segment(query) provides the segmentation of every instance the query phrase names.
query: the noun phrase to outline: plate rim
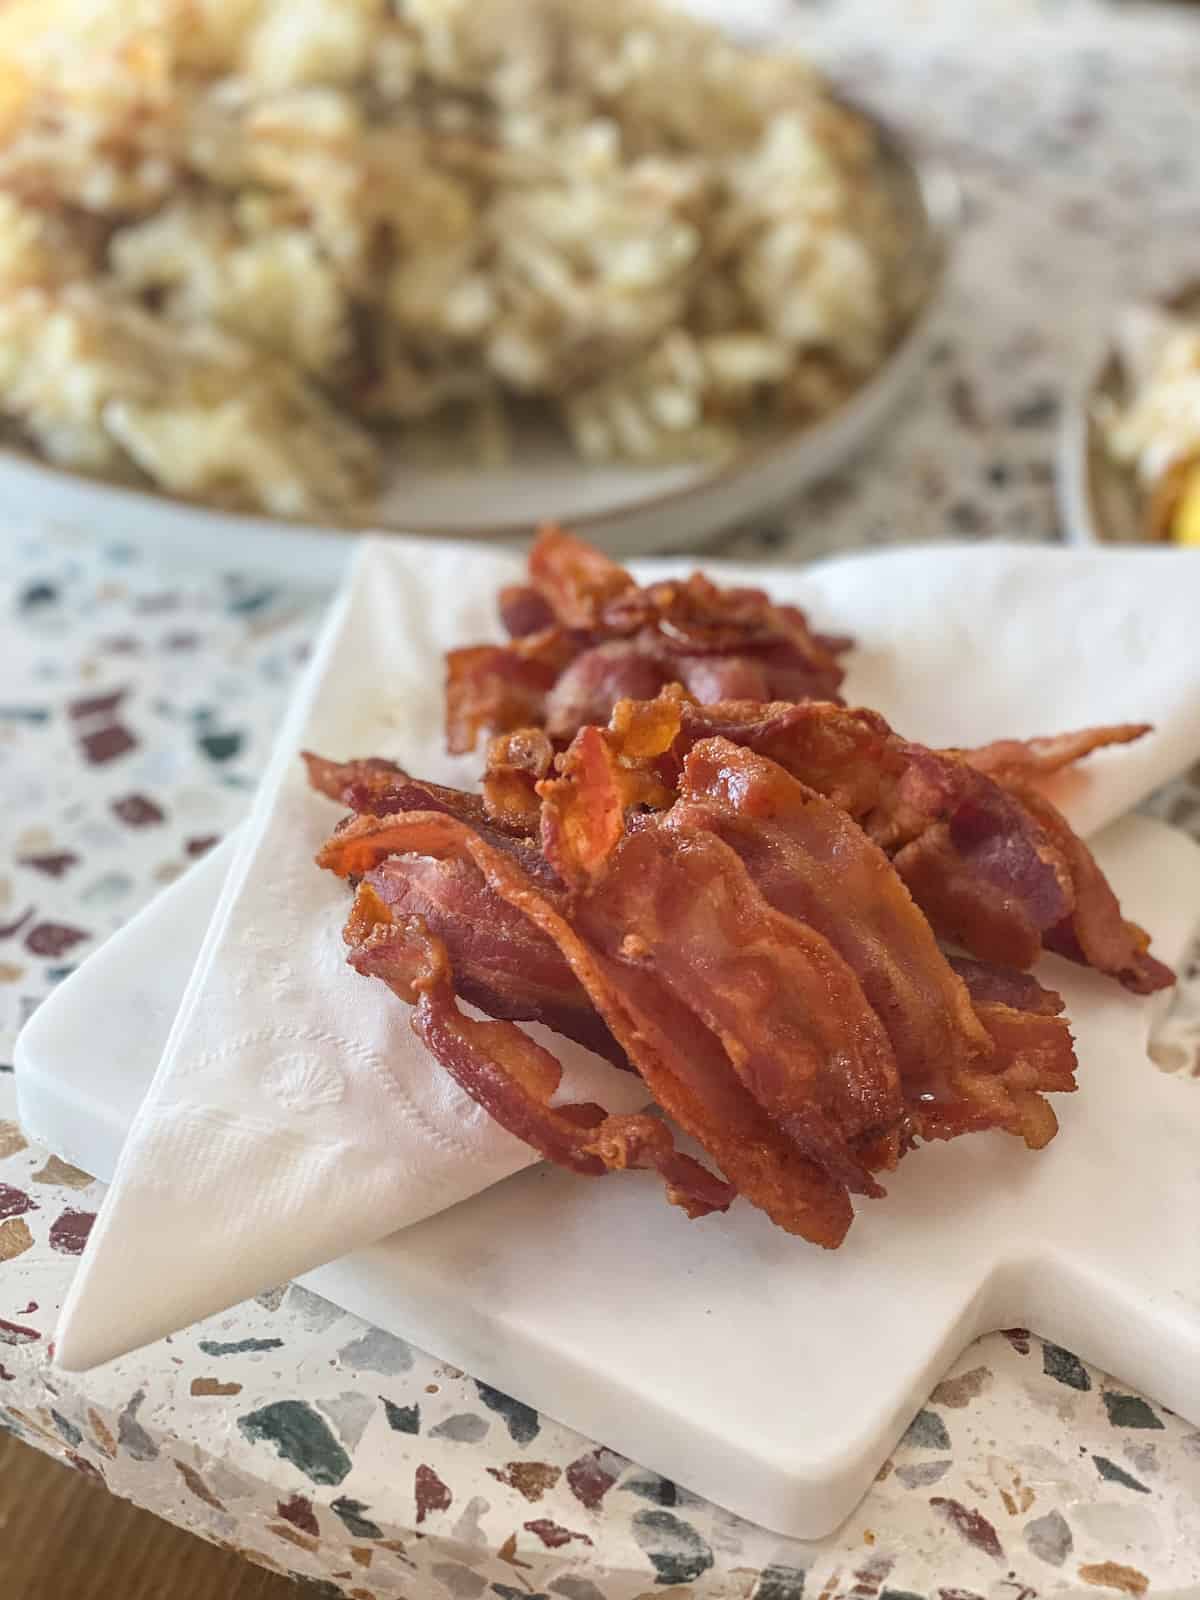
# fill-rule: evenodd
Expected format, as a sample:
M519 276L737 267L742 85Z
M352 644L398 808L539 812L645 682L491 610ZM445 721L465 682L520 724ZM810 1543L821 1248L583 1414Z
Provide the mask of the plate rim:
M1139 532L1123 537L1108 532L1097 507L1097 479L1100 472L1123 480L1131 496L1136 496L1140 507L1146 497L1137 484L1135 472L1108 457L1095 414L1095 402L1102 393L1126 389L1111 319L1100 354L1090 362L1083 378L1069 386L1058 433L1056 460L1056 495L1065 541L1083 547L1135 547L1152 550L1180 549L1172 539L1149 539ZM1166 291L1147 296L1140 303L1168 312L1200 307L1200 276L1185 281Z

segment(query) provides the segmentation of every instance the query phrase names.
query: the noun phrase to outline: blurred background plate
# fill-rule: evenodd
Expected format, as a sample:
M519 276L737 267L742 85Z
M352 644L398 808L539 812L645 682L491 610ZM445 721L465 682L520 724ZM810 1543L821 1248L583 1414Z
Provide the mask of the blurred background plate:
M1082 389L1065 405L1058 443L1057 478L1059 506L1064 535L1068 542L1085 545L1137 542L1151 544L1143 535L1145 499L1134 472L1114 459L1107 449L1099 419L1100 404L1106 399L1120 406L1128 400L1128 384L1115 343L1111 341ZM1200 282L1193 281L1157 302L1166 310L1193 316L1200 314ZM1152 542L1154 548L1172 548L1169 543Z
M100 536L161 539L187 559L226 559L235 548L240 563L285 562L295 577L329 581L345 562L347 532L372 529L428 536L517 542L546 520L565 522L618 555L697 546L727 527L752 522L845 463L883 422L921 367L942 305L960 206L959 186L946 168L922 162L894 132L857 106L877 131L885 181L894 187L910 224L914 310L886 361L842 406L817 423L753 435L731 458L651 467L585 465L563 438L541 423L516 421L511 459L504 466L476 466L468 461L474 451L459 439L424 464L412 459L396 466L392 481L368 514L335 529L210 509L146 488L114 485L57 468L12 444L0 447L0 501L9 515L93 531Z

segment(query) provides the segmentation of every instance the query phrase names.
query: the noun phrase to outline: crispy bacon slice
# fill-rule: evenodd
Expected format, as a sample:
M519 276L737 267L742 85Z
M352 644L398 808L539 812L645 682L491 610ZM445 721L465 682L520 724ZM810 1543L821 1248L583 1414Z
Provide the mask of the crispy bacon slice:
M490 890L479 874L458 864L408 854L390 858L368 875L372 889L395 916L419 915L448 948L460 996L497 1019L540 1022L627 1070L630 1063L553 944ZM306 752L302 754L313 788L361 814L370 814L373 800L381 812L435 811L459 818L498 848L516 855L526 872L550 891L561 887L553 869L532 844L496 833L494 824L510 825L514 818L489 818L480 797L412 778L394 763L377 757L340 763Z
M561 775L539 785L542 798L540 819L542 852L563 881L575 888L584 888L598 878L626 834L625 815L628 798L617 759L598 728L581 729L563 758Z
M362 876L395 852L470 860L498 896L525 915L556 944L664 1111L703 1145L735 1187L782 1228L829 1248L840 1243L853 1216L846 1188L797 1149L741 1084L715 1034L650 974L634 964L605 957L576 932L552 899L523 873L518 864L456 819L436 813L412 813L386 818L358 817L333 836L319 854L318 863L344 876ZM860 1164L887 1158L885 1148L859 1152Z
M736 853L709 831L683 832L651 827L628 836L611 856L605 874L572 909L572 920L592 945L611 958L649 970L721 1040L739 1078L776 1123L806 1155L854 1192L879 1193L849 1148L856 1140L871 1140L899 1123L903 1108L895 1059L888 1038L851 969L827 940L811 928L775 911L755 888Z
M680 1002L651 974L593 953L596 974L616 992L638 1036L639 1068L662 1108L702 1145L738 1192L782 1229L828 1249L840 1245L854 1217L848 1191L816 1163L806 1158L744 1087L719 1040L686 1005ZM875 1148L859 1144L854 1154L865 1172L896 1164L892 1146L881 1140Z
M447 652L445 686L447 749L455 755L473 750L481 733L542 725L547 697L565 661L556 665L557 650L547 652L538 647L552 636L539 633L506 646L481 645Z
M950 965L963 981L974 1002L1000 1004L1019 1011L1048 1016L1059 1016L1065 1007L1062 996L1055 991L1046 988L1027 972L998 966L967 957L951 955L947 958Z
M592 953L596 982L606 984L613 1003L620 1005L636 1033L638 1067L662 1109L703 1147L739 1193L785 1231L830 1249L840 1245L854 1217L847 1188L802 1154L752 1096L732 1069L724 1046L687 1005L676 999L652 974ZM859 1147L855 1153L863 1171L874 1171L887 1164L886 1155Z
M398 856L386 861L370 875L371 886L396 915L419 914L448 948L461 998L496 1018L540 1022L627 1070L629 1062L552 943L501 901L476 873L418 856ZM517 856L525 871L549 890L561 887L551 867L536 848L515 832L512 837L497 833L495 824L516 826L513 818L489 819L478 796L413 779L393 762L377 758L338 763L307 752L303 756L313 788L361 813L369 813L374 800L382 812L439 811L464 821L497 847Z
M584 725L604 725L616 703L621 699L644 700L654 698L671 678L671 670L638 639L620 638L607 640L582 651L565 669L545 698L544 711L546 731L554 741L565 743Z
M645 764L625 759L600 729L588 726L579 732L565 753L556 758L556 776L539 782L541 846L546 859L563 880L578 888L597 880L627 831L649 820L639 816L635 808L658 811L670 805L674 796ZM654 732L648 727L630 735L649 744Z
M999 1005L978 1003L941 952L926 921L885 856L842 810L790 777L771 761L719 739L697 744L685 761L680 800L664 820L664 827L712 830L739 852L760 892L778 909L820 931L853 968L893 1044L914 1131L925 1138L948 1137L973 1127L996 1126L1039 1140L1050 1119L1033 1110L1027 1091L1073 1088L1074 1055L1066 1025L999 1029ZM1013 974L1030 1009L1059 999L1022 974Z
M1031 1012L992 1002L978 1002L975 1010L994 1041L994 1061L1007 1064L994 1080L978 1074L970 1080L969 1091L986 1107L993 1093L1001 1093L1015 1109L1015 1123L1008 1124L1011 1131L1020 1133L1031 1150L1041 1148L1053 1138L1058 1128L1056 1115L1043 1093L1073 1091L1077 1087L1074 1075L1076 1064L1072 1035L1064 1018ZM962 1130L951 1127L948 1134Z
M480 796L413 778L395 763L381 758L360 758L339 763L305 750L300 755L305 764L310 784L317 791L359 813L386 813L414 809L445 811L475 825L483 825L489 820Z
M1111 974L1136 992L1148 992L1174 981L1169 969L1148 954L1145 934L1119 917L1119 907L1089 851L1032 783L1011 776L1002 784L954 752L936 751L900 738L877 713L817 702L764 706L742 702L705 706L673 688L651 701L618 703L603 738L618 774L623 803L662 807L679 784L686 752L703 739L719 737L767 756L850 814L886 852L938 935L997 967L1028 969L1047 948ZM1103 732L1112 743L1113 729L1069 737L1076 752Z
M1096 727L1050 736L1035 737L1025 740L1003 739L978 747L947 752L963 759L970 765L1003 783L1011 779L1023 780L1049 776L1077 762L1098 749L1114 745L1132 743L1152 731L1152 724L1138 723Z
M678 763L698 741L718 736L765 755L864 823L894 807L897 787L908 766L902 744L883 717L873 711L836 706L826 702L760 704L755 702L727 702L709 706L676 700L680 728L671 750Z
M736 1192L687 1154L676 1151L669 1131L661 1121L647 1114L611 1116L593 1102L556 1107L550 1103L561 1083L562 1067L555 1057L510 1021L478 1021L465 1016L457 1005L450 963L444 943L432 935L420 916L393 919L389 910L366 883L360 884L346 932L350 963L363 974L380 978L414 1008L413 1030L460 1086L503 1126L548 1159L581 1175L596 1177L611 1171L643 1166L657 1170L667 1186L668 1198L693 1218L728 1208Z
M836 698L843 673L837 658L850 644L844 637L814 633L800 608L774 604L763 590L720 587L701 574L639 587L629 573L594 548L553 526L542 531L529 557L529 585L513 585L501 592L500 611L511 642L506 646L485 645L451 652L447 659L447 731L449 748L456 753L473 748L481 731L504 733L523 726L543 727L558 744L566 744L581 726L605 723L618 699L651 699L669 683L680 683L699 700Z
M548 603L534 587L525 585L511 585L501 589L498 599L498 607L502 624L511 638L520 638L541 632L555 626L555 616Z
M991 963L1026 968L1039 958L1045 933L1069 913L1073 897L1057 856L1023 825L1015 837L1006 832L1003 814L968 811L962 822L934 823L893 856L894 865L940 937Z
M629 1069L629 1061L553 943L495 893L469 863L411 854L390 857L363 878L396 921L416 915L446 947L460 998L497 1019L540 1022L622 1068Z
M542 527L529 555L529 574L532 587L541 597L560 626L585 630L595 629L603 620L607 609L612 602L636 589L635 581L629 573L597 549L553 524Z
M1119 901L1085 842L1077 836L1060 812L1031 785L1022 785L1019 790L1023 803L1052 839L1067 863L1074 889L1074 904L1069 914L1046 934L1046 948L1114 977L1132 993L1147 994L1170 986L1176 981L1172 970L1149 953L1149 936L1139 926L1122 918Z
M304 763L310 787L339 803L347 804L346 793L354 786L377 785L381 788L397 779L407 777L395 763L376 757L337 762L308 751L301 751L301 758Z
M555 751L543 730L528 728L497 736L489 742L483 784L483 803L486 814L494 823L508 831L519 830L529 836L536 836L540 826L540 804L536 785L550 773Z
M901 739L877 713L819 702L763 706L745 702L706 706L675 700L680 729L669 754L655 764L658 774L678 783L679 761L700 740L718 736L764 755L847 812L886 851L936 932L986 961L1025 967L1040 954L1042 933L1069 915L1072 893L1067 867L1056 847L1018 799L962 761Z
M647 965L719 1035L746 1086L805 1151L853 1188L862 1183L859 1162L846 1163L843 1146L884 1132L898 1117L898 1082L892 1050L850 967L811 921L775 915L769 899L760 899L737 857L702 817L677 804L655 824L626 835L620 770L599 729L582 729L564 759L562 777L543 785L543 849L563 881L590 893L571 908L575 923L598 948L615 958ZM728 746L735 759L749 754ZM861 1087L862 1105L850 1104ZM829 813L854 826L832 806Z
M1026 968L1050 948L1119 977L1125 984L1141 993L1173 982L1171 972L1147 953L1145 935L1121 920L1104 877L1062 816L1029 785L1012 777L1003 785L955 753L935 751L899 737L877 713L825 703L762 706L747 702L704 706L677 695L650 706L617 708L606 736L622 751L621 728L643 721L678 722L678 732L664 754L649 759L658 781L677 786L686 752L704 738L721 737L765 755L849 813L886 852L938 935L994 965ZM1082 899L1088 903L1082 936L1075 907Z
M529 825L521 815L492 814L488 808L485 797L413 777L393 762L378 758L357 759L338 763L309 752L301 752L312 788L348 807L355 814L390 814L413 810L439 811L459 818L505 849L518 855L528 870L541 879L554 876L531 841ZM537 817L532 818L532 831L536 833Z
M977 1015L992 1037L996 1049L992 1060L1010 1063L1001 1073L970 1073L959 1082L961 1097L956 1101L917 1107L918 1130L926 1139L948 1139L998 1126L1021 1137L1030 1149L1041 1149L1057 1133L1057 1117L1042 1091L1073 1091L1075 1056L1070 1032L1061 1019L1033 1016L1004 1007L984 1004L977 1007Z
M1066 868L1054 846L1018 799L959 759L900 738L876 712L819 703L790 706L682 706L677 754L715 733L760 752L847 811L890 856L939 933L962 942L975 954L1002 964L1027 965L1037 955L1036 931L1053 925L1069 911L1071 890ZM937 846L904 856L905 847L929 842L932 831L945 828L934 837ZM981 927L973 929L970 918L976 901Z
M906 1089L914 1094L950 1080L977 1058L991 1053L988 1038L975 1016L967 989L946 962L927 923L888 860L848 814L762 756L718 738L697 743L686 759L678 804L666 815L663 825L675 831L711 830L740 855L759 890L775 908L821 932L850 964L888 1032Z

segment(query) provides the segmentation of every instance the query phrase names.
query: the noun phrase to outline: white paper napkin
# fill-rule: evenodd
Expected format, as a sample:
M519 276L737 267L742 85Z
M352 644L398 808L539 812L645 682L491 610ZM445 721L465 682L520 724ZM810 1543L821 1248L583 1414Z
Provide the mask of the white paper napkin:
M480 758L447 758L442 747L442 653L452 645L496 637L495 593L522 573L520 557L474 547L379 539L365 542L280 736L157 1074L134 1125L58 1326L57 1361L86 1369L450 1206L530 1164L531 1152L489 1120L421 1049L399 1000L345 966L341 934L346 888L311 862L340 812L307 788L296 751L307 746L333 757L389 755L420 775L470 786ZM1076 824L1089 831L1114 818L1200 754L1200 559L1168 551L1090 552L1000 547L902 550L844 559L809 570L703 566L725 580L757 583L809 609L817 627L855 634L847 698L882 710L903 734L937 745L962 745L1117 721L1154 720L1157 732L1137 745L1097 755L1060 795ZM563 1092L627 1111L644 1101L638 1081L544 1031L567 1068ZM644 563L641 575L689 569L695 562Z

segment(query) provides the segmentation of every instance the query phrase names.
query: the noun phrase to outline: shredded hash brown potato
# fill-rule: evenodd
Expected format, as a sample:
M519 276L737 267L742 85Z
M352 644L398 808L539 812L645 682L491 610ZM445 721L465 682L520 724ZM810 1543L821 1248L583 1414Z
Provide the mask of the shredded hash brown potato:
M816 419L841 402L885 357L912 306L904 223L870 129L798 58L752 50L646 0L24 0L0 11L0 413L19 436L64 466L141 480L196 499L298 516L344 516L364 501L378 477L384 444L402 461L406 426L498 416L516 396L548 408L585 458L654 461L725 452L750 422Z

